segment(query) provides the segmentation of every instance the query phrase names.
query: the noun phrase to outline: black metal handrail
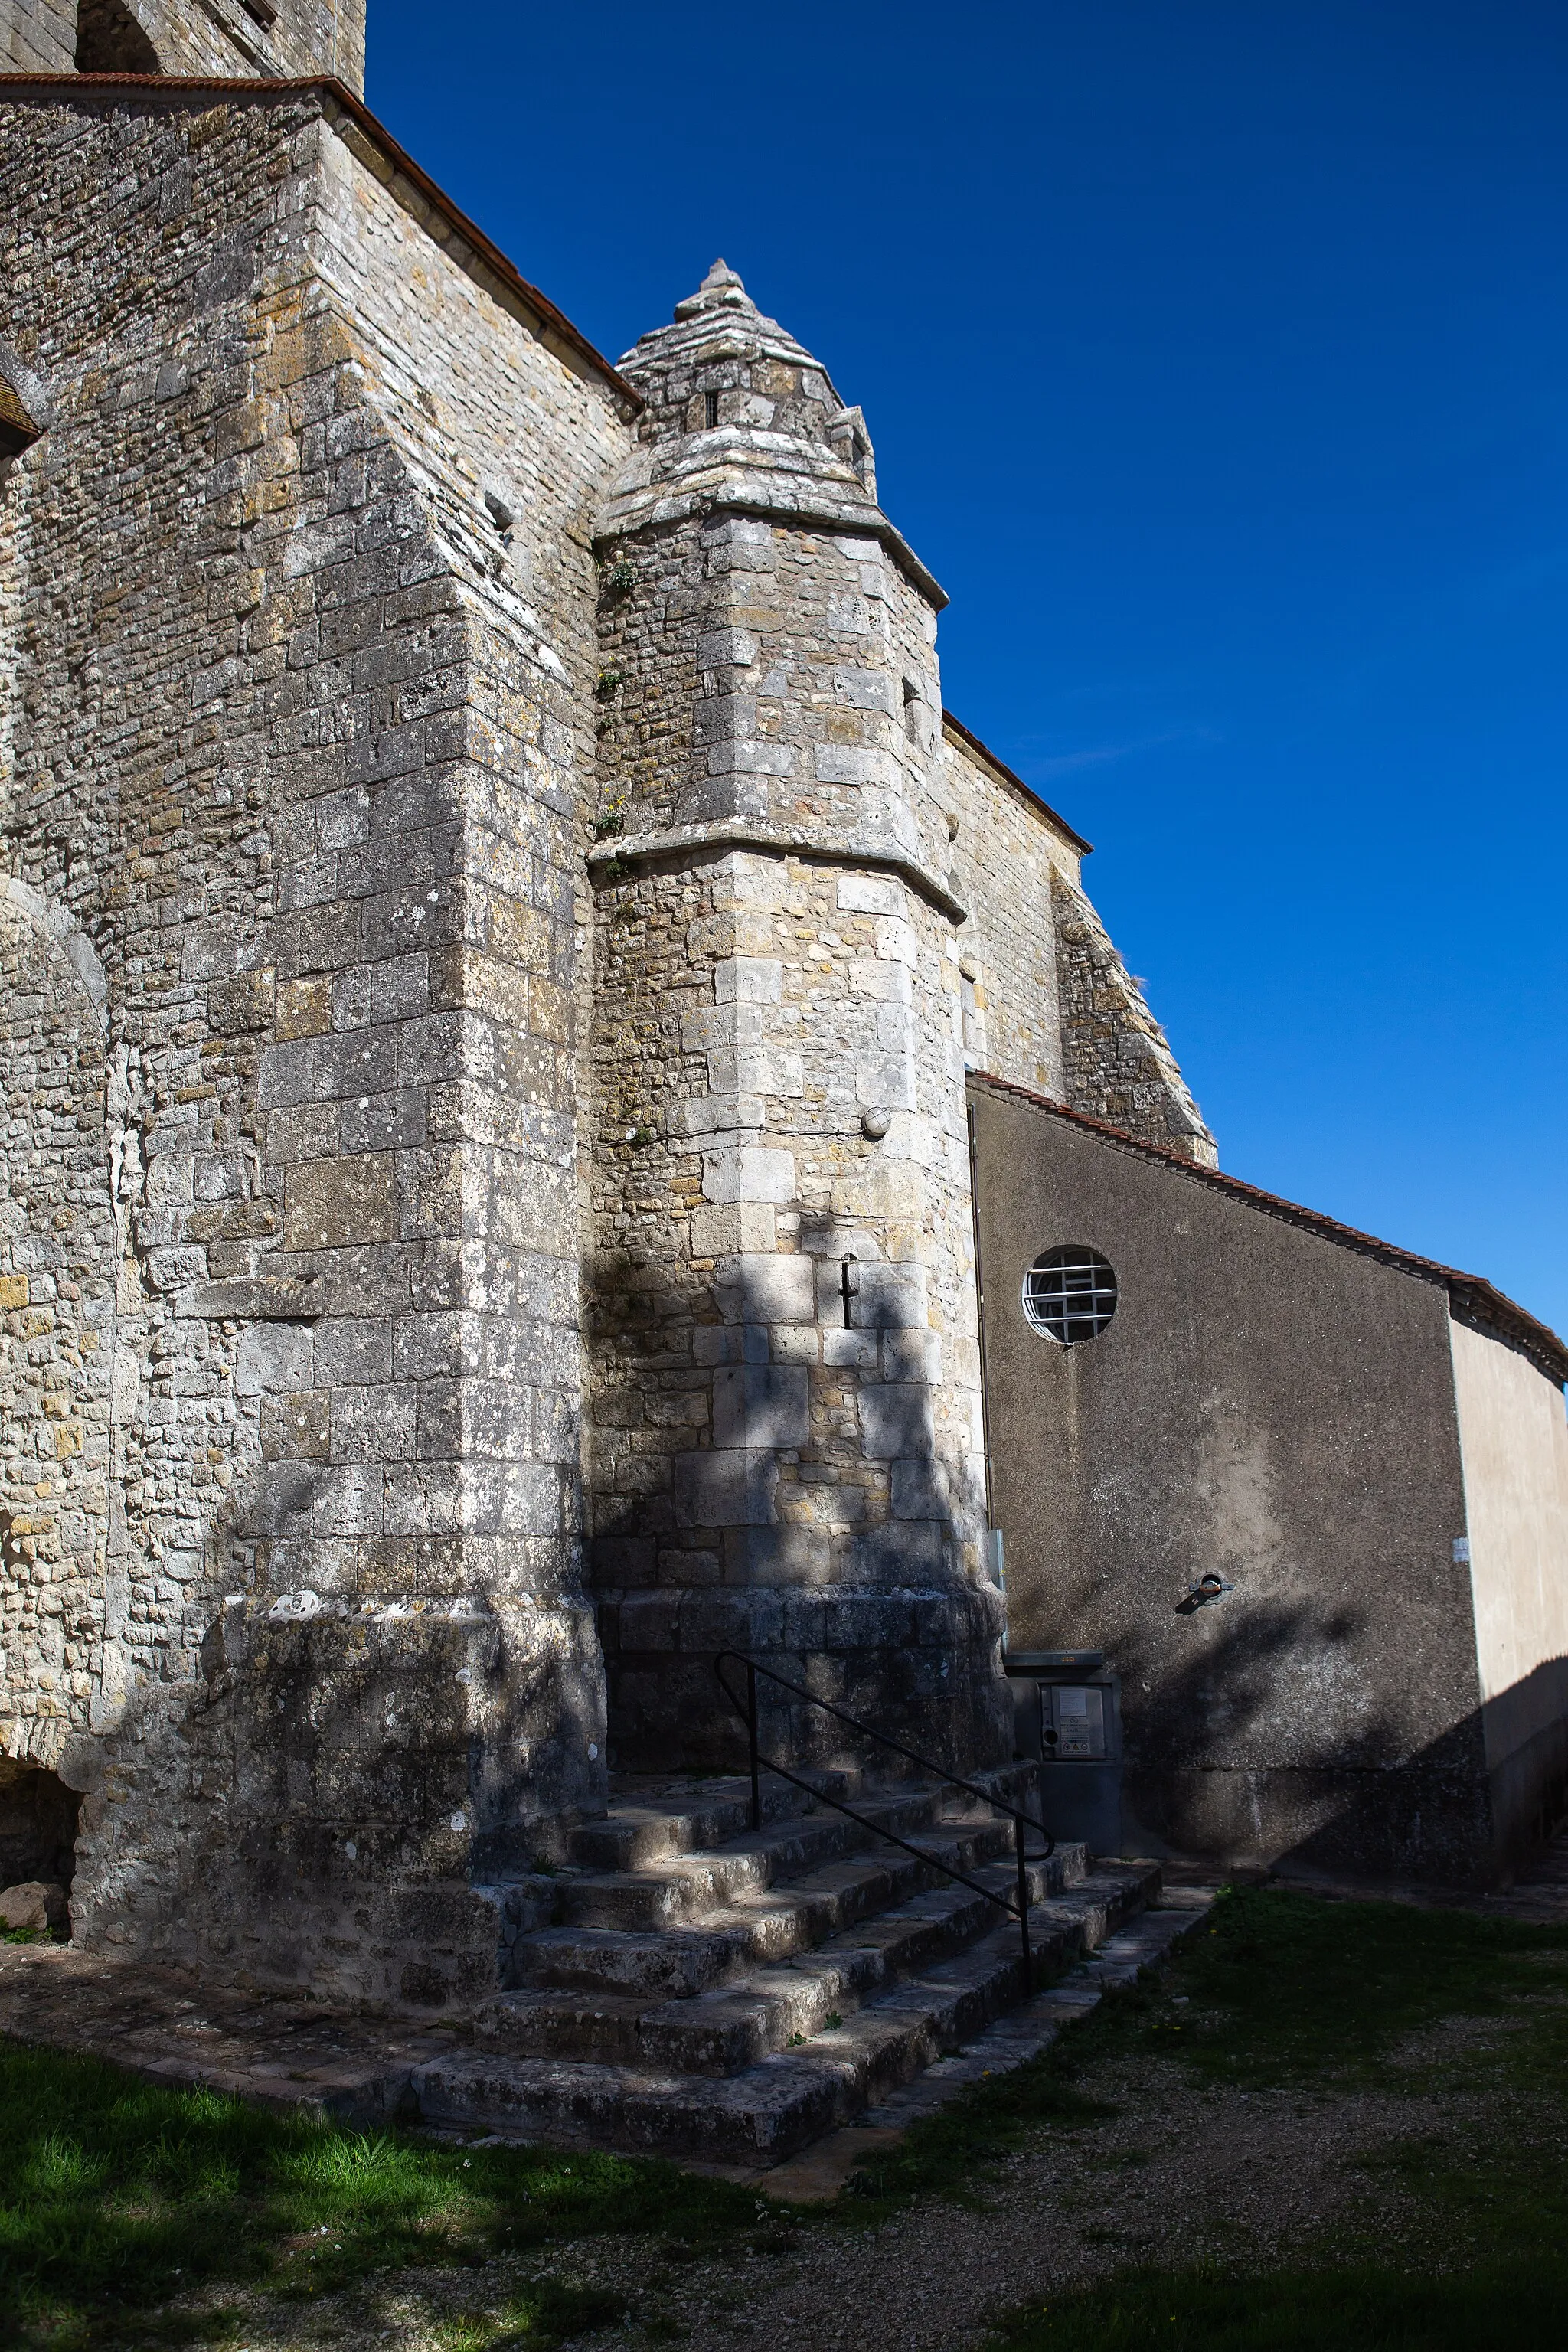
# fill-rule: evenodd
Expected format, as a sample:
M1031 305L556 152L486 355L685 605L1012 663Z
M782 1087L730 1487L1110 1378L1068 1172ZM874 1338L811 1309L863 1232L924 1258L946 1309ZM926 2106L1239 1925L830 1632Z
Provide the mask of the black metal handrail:
M849 1818L879 1838L890 1843L1017 1918L1021 1933L1024 1988L1026 1995L1033 1983L1026 1863L1049 1859L1056 1843L1043 1824L984 1787L956 1775L851 1714L742 1653L726 1649L717 1654L714 1662L715 1679L748 1729L752 1827L757 1832L762 1827L760 1771L768 1769ZM925 1772L1009 1815L1013 1821L1017 1895L1016 1903L886 1828L759 1750L757 1679L759 1675L910 1761ZM743 1699L722 1672L727 1660L742 1664L747 1673L747 1692ZM1026 1852L1026 1830L1034 1830L1046 1841L1043 1852L1031 1856Z

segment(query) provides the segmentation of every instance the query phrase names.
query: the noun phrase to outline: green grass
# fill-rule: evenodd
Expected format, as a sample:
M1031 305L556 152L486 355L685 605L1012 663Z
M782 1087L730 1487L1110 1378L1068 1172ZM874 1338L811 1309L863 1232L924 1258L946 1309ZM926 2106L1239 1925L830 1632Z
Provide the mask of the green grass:
M511 2148L459 2148L401 2135L353 2133L208 2092L163 2089L95 2061L0 2042L0 2339L76 2352L115 2341L133 2318L137 2344L190 2339L191 2324L176 2315L159 2329L155 2307L191 2291L260 2285L274 2296L307 2300L408 2265L479 2264L499 2254L527 2256L603 2233L649 2232L703 2245L759 2233L759 2201L752 2193L653 2161ZM585 2325L567 2290L541 2284L509 2333L518 2343L542 2347ZM231 2330L220 2319L197 2331L219 2342Z
M1169 1981L1145 1991L1132 2041L1177 2055L1207 2083L1245 2088L1332 2080L1388 2084L1400 2043L1454 2017L1490 2021L1515 2014L1523 1996L1568 1996L1568 1926L1534 1927L1459 1911L1430 1911L1396 1904L1329 1902L1273 1888L1230 1893L1181 1953ZM1567 2009L1544 2031L1558 2055L1568 2055ZM1178 2015L1173 1993L1187 1996L1185 2013Z
M1450 2277L1420 2276L1383 2265L1358 2265L1322 2271L1296 2268L1252 2277L1226 2277L1197 2271L1165 2274L1136 2271L1079 2293L1047 2298L1010 2314L991 2336L989 2352L1560 2352L1568 2336L1568 2264L1540 2257L1522 2266L1491 2264Z
M1426 1911L1397 1904L1331 1902L1270 1888L1228 1892L1159 1975L1116 1992L1027 2066L976 2087L912 2129L901 2147L868 2162L851 2188L872 2207L914 2194L983 2195L986 2172L1041 2125L1058 2131L1089 2126L1115 2112L1086 2084L1102 2062L1152 2056L1177 2061L1206 2087L1422 2090L1436 2065L1464 2071L1464 2057L1417 2058L1404 2047L1452 2018L1509 2021L1503 2043L1469 2061L1470 2070L1518 2086L1555 2081L1568 2101L1568 1927L1532 1927L1457 1911Z
M1187 2352L1450 2351L1558 2352L1568 2327L1568 1926L1531 1927L1461 1913L1374 1903L1332 1903L1268 1888L1227 1895L1161 1978L1117 1996L1011 2083L984 2090L925 2147L917 2134L865 2186L884 2198L908 2179L973 2195L989 2155L1016 2140L1029 2119L1071 2126L1075 2086L1103 2060L1171 2059L1205 2089L1284 2090L1316 2098L1375 2089L1426 2103L1431 2125L1359 2160L1367 2193L1358 2223L1285 2269L1142 2266L1000 2315L991 2352ZM1397 2233L1380 2189L1387 2179L1404 2191Z
M1001 2161L1041 2133L1090 2133L1114 2116L1100 2070L1169 2059L1205 2088L1284 2088L1309 2098L1381 2087L1424 2099L1431 2125L1364 2159L1366 2226L1286 2273L1129 2270L1090 2290L999 2317L995 2352L1131 2352L1131 2347L1384 2347L1431 2352L1505 2343L1515 2352L1568 2339L1568 1931L1380 1904L1332 1904L1268 1889L1228 1894L1159 1977L1112 1996L1028 2066L979 2084L865 2168L827 2221L863 2228L921 2198L985 2200ZM474 2270L475 2294L437 2334L445 2352L542 2352L619 2315L621 2298L529 2273L577 2242L631 2233L655 2240L666 2264L789 2250L802 2217L746 2189L650 2160L437 2144L405 2133L360 2134L209 2093L163 2088L97 2062L0 2042L0 2342L67 2352L240 2341L239 2294L308 2302L419 2266ZM1394 2252L1373 2236L1388 2179L1415 2220ZM654 2337L664 2330L656 2273L631 2315ZM506 2301L484 2265L508 2255ZM1136 2164L1138 2152L1121 2149L1105 2165Z

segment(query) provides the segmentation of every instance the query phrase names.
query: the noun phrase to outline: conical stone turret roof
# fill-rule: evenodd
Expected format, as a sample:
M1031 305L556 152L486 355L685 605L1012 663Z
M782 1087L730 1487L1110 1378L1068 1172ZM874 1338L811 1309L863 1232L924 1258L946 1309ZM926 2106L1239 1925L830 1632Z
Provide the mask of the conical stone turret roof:
M644 335L617 364L646 401L636 447L595 528L600 541L714 508L751 512L864 535L880 541L937 609L946 596L878 505L873 452L860 410L844 404L825 368L794 336L755 307L737 272L721 259L715 261L696 291L677 304L671 323Z

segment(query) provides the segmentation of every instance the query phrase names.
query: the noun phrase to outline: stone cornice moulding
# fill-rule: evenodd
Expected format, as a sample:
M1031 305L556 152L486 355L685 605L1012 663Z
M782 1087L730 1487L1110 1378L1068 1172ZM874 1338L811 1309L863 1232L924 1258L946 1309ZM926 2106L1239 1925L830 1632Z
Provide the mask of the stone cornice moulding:
M606 841L587 852L587 866L595 878L614 879L618 867L741 850L774 857L798 856L808 861L889 873L908 883L924 899L957 927L967 921L969 910L937 873L895 845L771 828L741 820L720 820L702 824L672 828Z
M858 509L847 503L837 506L826 498L803 500L795 479L785 495L772 496L763 478L752 470L742 484L689 485L679 490L648 488L610 500L595 527L593 544L596 550L639 530L680 521L696 515L736 514L778 524L870 540L881 545L935 613L942 611L951 600L901 534L877 506Z

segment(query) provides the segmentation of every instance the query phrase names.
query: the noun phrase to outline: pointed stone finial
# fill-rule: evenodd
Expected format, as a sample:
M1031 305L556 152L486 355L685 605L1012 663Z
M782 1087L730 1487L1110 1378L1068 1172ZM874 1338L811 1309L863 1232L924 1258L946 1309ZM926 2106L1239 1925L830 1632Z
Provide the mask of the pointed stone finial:
M679 321L718 306L753 310L740 276L721 257L714 261L696 293L677 304L674 315Z

